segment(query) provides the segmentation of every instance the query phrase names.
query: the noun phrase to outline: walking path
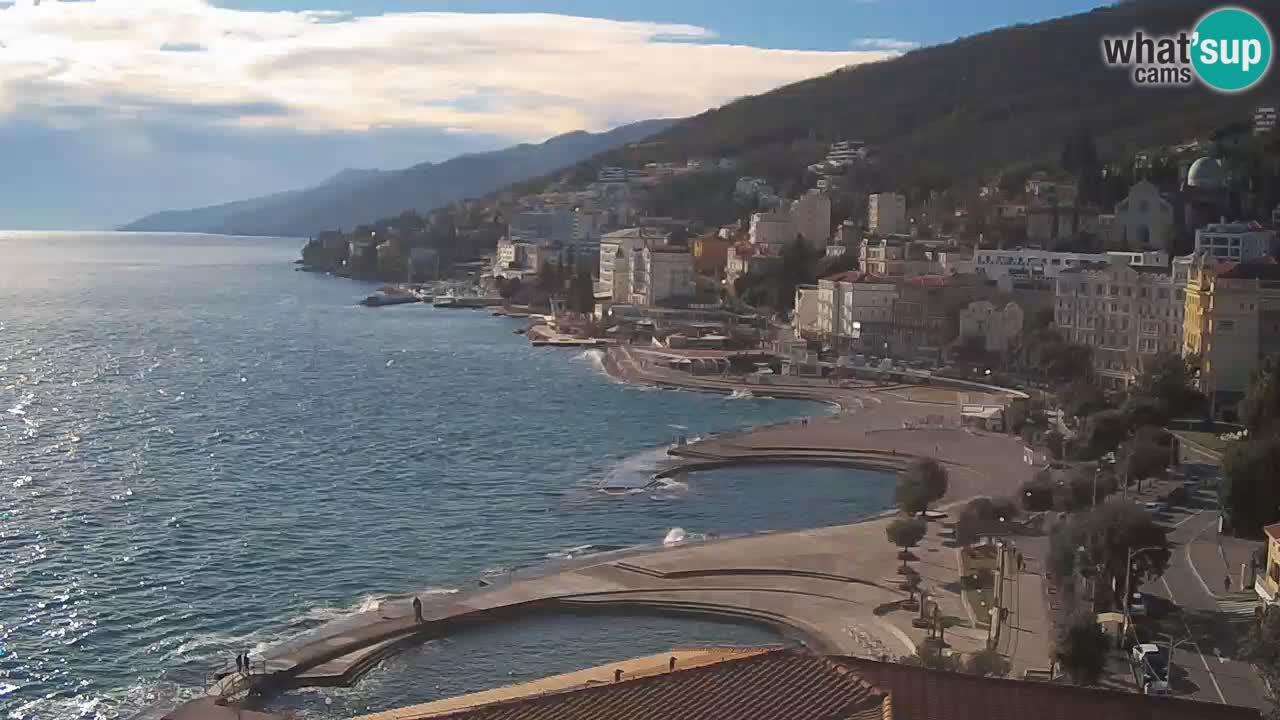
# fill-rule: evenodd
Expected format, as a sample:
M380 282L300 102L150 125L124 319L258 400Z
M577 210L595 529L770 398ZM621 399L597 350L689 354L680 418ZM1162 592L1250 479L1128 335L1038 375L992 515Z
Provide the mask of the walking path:
M232 700L251 691L262 694L308 685L349 685L392 652L471 624L500 622L537 613L626 609L637 611L712 615L770 625L823 653L882 658L911 654L924 632L910 626L916 614L898 607L909 594L899 589L897 550L885 538L886 516L850 525L743 537L698 544L627 551L573 561L556 574L519 578L501 587L424 599L423 622L417 622L409 599L387 602L376 610L351 616L264 651L261 671L248 682L227 667L209 697ZM843 412L836 416L720 436L682 448L681 453L693 463L684 470L715 464L768 461L840 462L893 471L911 457L933 456L950 468L951 484L944 502L954 502L978 495L1008 495L1035 472L1024 460L1025 448L1015 438L959 429L959 402L973 401L974 393L908 386L835 388L828 386L771 387L769 393L837 402ZM923 587L947 621L947 640L957 652L974 652L985 646L986 631L971 626L961 598L958 566L950 532L935 524L915 553ZM206 699L187 705L172 717L204 720L218 716ZM697 379L698 386L724 392L737 388L732 382ZM942 428L905 430L903 423L920 424L928 419Z

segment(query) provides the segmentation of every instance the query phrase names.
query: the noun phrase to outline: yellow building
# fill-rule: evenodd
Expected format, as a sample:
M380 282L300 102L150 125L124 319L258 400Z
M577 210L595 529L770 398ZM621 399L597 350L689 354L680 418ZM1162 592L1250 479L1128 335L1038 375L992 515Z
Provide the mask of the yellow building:
M1230 408L1243 396L1253 372L1263 357L1280 351L1280 266L1271 260L1232 264L1217 264L1212 258L1198 257L1191 265L1186 288L1183 331L1183 356L1200 358L1200 389L1208 395L1216 408Z
M1265 568L1255 577L1255 590L1261 600L1269 604L1275 603L1280 586L1280 523L1265 526L1264 531L1267 541L1267 558Z

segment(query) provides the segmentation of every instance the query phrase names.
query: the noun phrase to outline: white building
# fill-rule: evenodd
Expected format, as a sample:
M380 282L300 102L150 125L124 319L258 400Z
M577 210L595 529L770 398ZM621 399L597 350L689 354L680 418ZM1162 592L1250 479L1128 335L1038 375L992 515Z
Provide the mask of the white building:
M842 350L866 348L881 349L892 327L894 305L898 295L898 285L884 279L861 272L850 271L819 279L818 286L817 332L830 339L835 347Z
M1115 259L1128 265L1168 266L1170 262L1168 254L1163 251L1088 253L1059 252L1028 248L1009 250L979 249L974 251L973 271L993 280L999 280L1005 277L1033 277L1056 278L1065 270L1093 263L1108 263Z
M1211 256L1221 261L1234 262L1243 262L1273 255L1276 249L1276 234L1274 230L1265 229L1256 224L1236 223L1219 223L1210 225L1196 231L1194 254Z
M1133 186L1125 199L1116 204L1110 232L1114 246L1137 250L1168 250L1174 229L1174 209L1171 203L1164 199L1155 185L1143 179Z
M1280 109L1276 104L1266 104L1256 108L1253 118L1253 134L1262 134L1270 132L1277 126L1278 109Z
M768 246L774 249L779 249L795 241L797 232L793 217L787 212L752 213L750 220L748 235L748 239L751 244Z
M831 220L831 201L829 195L819 190L809 190L791 204L791 217L797 234L803 237L809 248L820 248L827 245L832 233Z
M628 259L636 249L663 242L663 238L660 233L643 227L620 230L604 234L601 238L598 280L599 278L599 293L612 293L614 286L614 271L619 251L623 252ZM614 297L620 302L626 302L625 298Z
M820 291L817 285L801 285L796 287L792 325L794 332L801 337L809 337L820 334L819 311L819 299Z
M607 166L600 169L597 177L597 181L605 184L626 183L628 179L628 171L622 167Z
M1185 279L1168 266L1129 265L1117 258L1114 262L1075 266L1058 274L1055 287L1055 322L1066 340L1092 347L1095 371L1109 388L1123 388L1132 383L1148 362L1158 353L1177 353L1181 351L1185 296Z
M998 307L985 299L971 303L959 313L959 335L962 339L973 338L981 339L984 350L990 353L1004 354L1015 346L1022 332L1024 317L1022 309L1015 303L1009 303L1003 307Z
M869 195L868 204L869 229L871 233L885 234L893 234L906 233L908 228L905 196L895 193L878 193Z
M651 307L672 299L691 298L694 290L694 272L692 256L686 249L666 246L646 247L632 251L628 262L630 299L632 305Z
M868 152L864 141L841 141L832 144L824 162L834 166L847 166L866 159Z

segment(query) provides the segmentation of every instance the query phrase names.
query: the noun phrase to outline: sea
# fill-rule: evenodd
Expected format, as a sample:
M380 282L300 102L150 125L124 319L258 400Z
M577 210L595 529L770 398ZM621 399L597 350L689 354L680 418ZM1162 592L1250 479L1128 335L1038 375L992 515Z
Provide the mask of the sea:
M473 588L479 578L609 549L659 543L675 527L697 537L848 523L890 504L891 484L883 475L844 469L776 466L709 471L641 491L672 441L829 411L819 404L631 387L606 377L598 353L529 347L516 321L477 311L435 309L424 304L371 309L355 304L376 286L294 269L302 240L159 234L0 232L0 719L145 717L202 693L215 666L393 597ZM307 718L341 717L493 687L679 646L788 642L764 628L684 618L605 616L541 618L464 632L391 657L353 688L300 691L279 697L268 708ZM637 488L621 495L599 492L601 484Z

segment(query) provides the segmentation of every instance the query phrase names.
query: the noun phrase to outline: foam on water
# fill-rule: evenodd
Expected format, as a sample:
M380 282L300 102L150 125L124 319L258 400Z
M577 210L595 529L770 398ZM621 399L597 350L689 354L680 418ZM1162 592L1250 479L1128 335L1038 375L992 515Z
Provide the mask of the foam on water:
M730 409L714 395L635 390L604 379L600 354L537 353L501 319L447 311L381 312L351 306L360 284L291 270L302 241L202 236L27 234L0 238L0 293L6 342L0 343L0 538L0 639L1 719L122 717L202 691L209 672L247 648L257 655L271 644L436 585L439 594L474 585L477 576L544 564L550 550L570 556L656 541L671 526L751 530L757 513L782 503L727 495L702 503L703 483L687 490L669 482L644 489L665 459L673 423L695 428L690 434L729 430L814 412L814 404L788 401L741 403ZM603 480L621 484L625 499L582 490ZM572 629L537 644L570 646ZM455 673L446 661L434 673ZM74 267L76 283L61 281Z

